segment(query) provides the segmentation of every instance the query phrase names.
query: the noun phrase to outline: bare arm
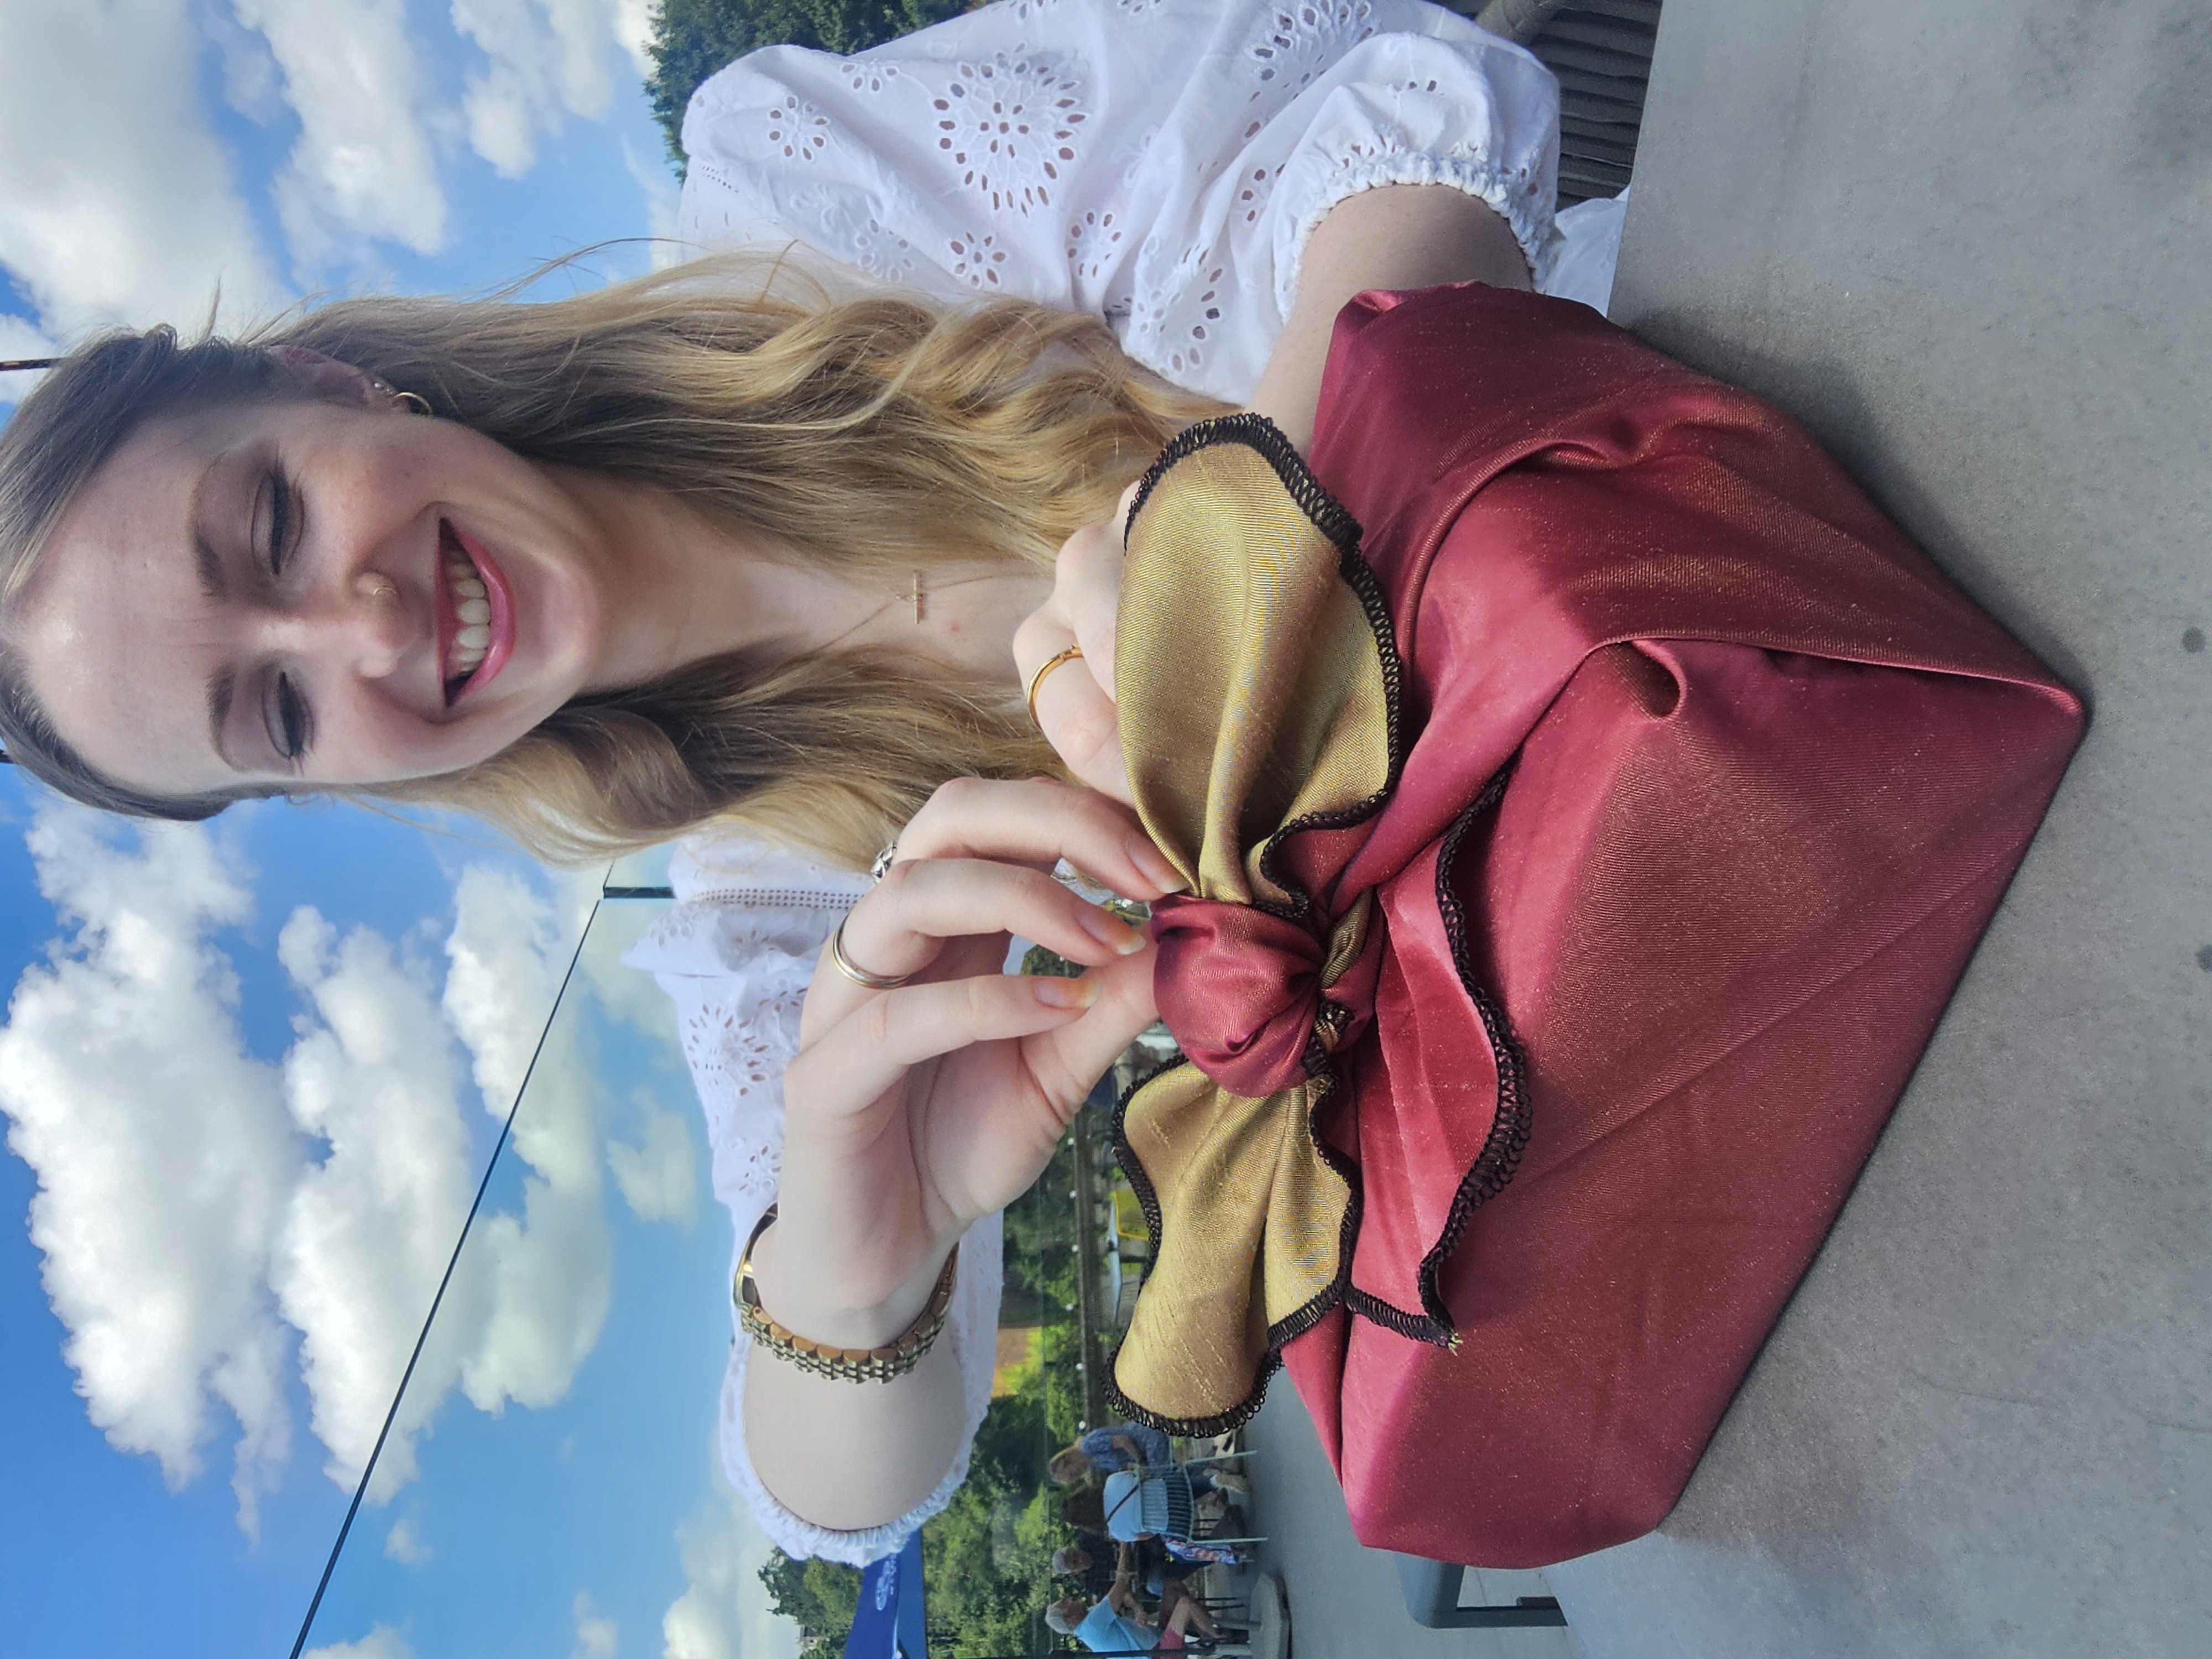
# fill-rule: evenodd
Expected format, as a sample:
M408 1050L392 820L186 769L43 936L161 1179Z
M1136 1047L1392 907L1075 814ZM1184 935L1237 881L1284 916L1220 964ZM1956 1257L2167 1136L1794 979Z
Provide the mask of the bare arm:
M1310 443L1322 375L1335 318L1354 295L1370 289L1413 289L1465 280L1522 290L1530 287L1529 271L1520 246L1503 217L1482 201L1448 185L1387 185L1354 194L1336 204L1312 233L1304 252L1294 306L1249 404L1273 421L1303 452Z

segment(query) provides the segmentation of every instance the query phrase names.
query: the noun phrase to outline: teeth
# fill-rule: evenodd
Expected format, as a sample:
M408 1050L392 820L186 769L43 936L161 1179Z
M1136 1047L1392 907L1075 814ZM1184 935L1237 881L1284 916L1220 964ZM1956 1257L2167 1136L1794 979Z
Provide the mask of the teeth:
M465 553L449 552L445 562L448 585L455 597L455 611L459 625L453 638L450 658L450 679L464 678L481 665L489 651L490 612L487 587Z

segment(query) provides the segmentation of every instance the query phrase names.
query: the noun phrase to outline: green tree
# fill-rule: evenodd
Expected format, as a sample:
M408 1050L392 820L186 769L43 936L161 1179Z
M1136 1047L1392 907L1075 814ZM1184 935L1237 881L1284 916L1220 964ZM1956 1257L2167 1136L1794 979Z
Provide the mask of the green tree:
M923 1528L924 1581L927 1589L929 1624L949 1638L948 1659L1030 1651L1033 1619L1049 1599L1050 1554L1055 1545L1055 1522L1044 1494L991 1492L971 1477L945 1510Z
M680 142L682 119L690 98L701 82L736 58L761 47L787 43L844 54L855 52L958 14L968 8L969 0L659 0L647 51L654 66L646 85L672 158L681 172L684 158Z
M828 1638L834 1646L841 1646L850 1628L858 1604L860 1575L856 1568L820 1560L795 1560L777 1549L759 1571L758 1577L768 1591L772 1612L797 1622L803 1632Z

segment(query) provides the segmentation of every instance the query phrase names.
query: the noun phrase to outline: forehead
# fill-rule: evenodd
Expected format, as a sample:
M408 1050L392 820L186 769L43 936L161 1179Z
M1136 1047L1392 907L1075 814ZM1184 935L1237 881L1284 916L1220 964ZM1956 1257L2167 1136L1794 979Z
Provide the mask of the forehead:
M63 513L10 609L9 642L20 653L33 690L63 737L99 769L156 792L194 793L229 781L207 738L204 689L215 648L207 603L200 589L190 518L194 489L213 459L256 432L276 411L261 406L193 412L149 421L100 465Z

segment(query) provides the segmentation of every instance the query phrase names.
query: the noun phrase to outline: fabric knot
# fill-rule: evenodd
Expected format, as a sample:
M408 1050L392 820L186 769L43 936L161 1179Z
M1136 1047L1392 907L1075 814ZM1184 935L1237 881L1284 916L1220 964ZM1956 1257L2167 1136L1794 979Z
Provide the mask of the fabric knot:
M1366 1026L1371 994L1354 997L1349 1006L1322 996L1332 947L1303 924L1248 906L1176 895L1154 902L1153 931L1159 947L1155 988L1161 1015L1188 1059L1218 1085L1236 1095L1255 1099L1297 1087L1308 1078L1307 1054L1317 1040L1326 1054Z

